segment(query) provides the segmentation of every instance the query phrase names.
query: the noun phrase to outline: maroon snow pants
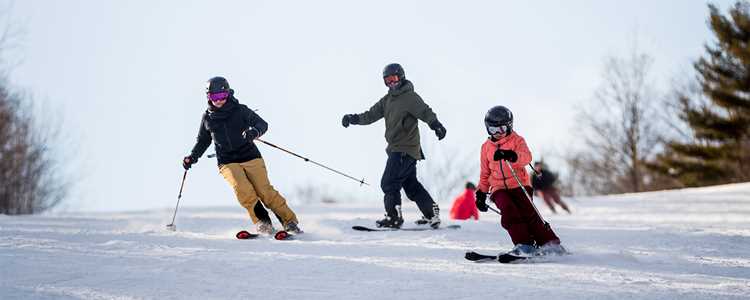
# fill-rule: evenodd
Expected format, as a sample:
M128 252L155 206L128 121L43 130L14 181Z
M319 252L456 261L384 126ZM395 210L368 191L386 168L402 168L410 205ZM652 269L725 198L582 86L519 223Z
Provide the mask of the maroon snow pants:
M493 192L490 198L496 205L501 213L501 226L508 231L514 245L521 244L527 244L532 245L535 243L539 246L551 241L555 241L559 242L559 239L549 226L542 219L537 213L532 204L526 197L521 187L507 190L501 189ZM532 187L525 187L531 197L532 192Z

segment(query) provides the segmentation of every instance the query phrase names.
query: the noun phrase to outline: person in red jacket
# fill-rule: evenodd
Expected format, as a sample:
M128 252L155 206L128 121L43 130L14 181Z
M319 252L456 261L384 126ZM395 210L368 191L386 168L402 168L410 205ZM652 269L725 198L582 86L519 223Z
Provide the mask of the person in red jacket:
M467 182L465 191L454 200L453 205L450 211L450 218L456 220L465 220L471 218L475 220L479 220L479 214L475 202L476 201L475 194L476 189L475 185L471 182Z
M486 129L490 137L482 144L480 162L480 177L476 197L476 206L481 211L486 212L488 207L485 201L489 192L489 198L501 212L501 225L509 234L514 245L512 251L500 256L527 257L546 254L562 254L567 253L560 243L560 239L546 222L541 217L534 206L531 198L532 190L529 176L524 167L532 161L532 155L524 139L513 130L513 116L510 110L503 106L495 106L488 111L485 117Z

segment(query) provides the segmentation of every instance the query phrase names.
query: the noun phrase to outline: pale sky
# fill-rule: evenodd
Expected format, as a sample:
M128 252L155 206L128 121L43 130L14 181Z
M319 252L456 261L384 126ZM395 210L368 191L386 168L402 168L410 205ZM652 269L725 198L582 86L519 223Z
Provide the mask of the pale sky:
M12 83L33 93L35 101L64 118L63 129L74 138L64 148L74 150L73 166L83 176L64 210L138 210L173 207L183 170L179 160L192 149L202 112L206 109L205 81L212 76L226 76L240 101L257 111L270 125L264 139L372 183L368 188L259 143L273 185L292 202L295 187L311 185L335 192L340 201L383 201L379 183L386 159L383 122L344 129L339 122L343 114L364 112L386 92L381 76L382 67L391 62L400 62L417 90L448 130L447 137L439 143L426 124L419 125L427 159L420 164L438 163L435 151L455 151L477 155L486 135L482 116L493 105L505 105L515 113L515 130L525 137L535 157L545 156L555 168L562 168L560 157L576 141L572 132L575 106L590 98L599 84L604 57L628 54L637 35L638 47L655 58L652 76L657 87L666 89L672 76L690 71L692 61L703 54L703 44L712 39L706 21L708 10L704 1L301 1L61 1L26 0L12 2L12 15L25 29L21 64L10 72ZM214 160L205 157L189 172L181 206L238 206L230 188L219 174ZM732 1L713 1L725 9ZM435 199L445 206L453 199Z

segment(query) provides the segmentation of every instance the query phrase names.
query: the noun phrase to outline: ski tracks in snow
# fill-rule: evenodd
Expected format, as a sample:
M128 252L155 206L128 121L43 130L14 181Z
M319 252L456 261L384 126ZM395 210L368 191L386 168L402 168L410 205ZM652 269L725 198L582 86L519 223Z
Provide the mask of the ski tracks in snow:
M496 216L483 214L483 220L462 222L460 230L408 232L357 232L350 229L352 225L370 225L382 212L379 202L368 206L310 206L298 208L305 233L290 241L260 240L236 240L233 233L250 226L239 208L184 208L177 219L177 232L166 232L163 227L171 211L9 217L0 215L0 299L161 299L252 298L276 299L297 298L313 299L432 298L438 299L481 298L500 295L505 298L608 299L638 298L663 299L745 299L750 292L750 195L750 184L740 188L720 188L711 193L696 190L578 199L574 215L545 215L573 255L549 258L543 262L514 264L474 263L462 259L467 249L492 255L512 247ZM415 220L418 216L407 212L406 220ZM707 208L701 219L696 208Z

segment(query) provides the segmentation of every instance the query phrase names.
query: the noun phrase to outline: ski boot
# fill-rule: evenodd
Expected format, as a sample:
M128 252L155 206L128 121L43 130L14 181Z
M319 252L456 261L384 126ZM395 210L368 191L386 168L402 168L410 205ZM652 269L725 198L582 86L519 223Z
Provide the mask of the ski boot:
M438 215L435 215L431 218L427 218L423 216L418 220L414 222L417 225L428 225L432 228L434 229L438 229L441 223L441 221Z
M535 256L538 250L538 248L533 245L525 244L516 244L513 249L507 253L515 256L522 257L530 257Z
M538 249L534 245L524 244L516 244L512 250L506 253L498 255L497 260L501 263L509 263L514 261L527 259L533 257L537 255Z
M537 255L564 255L568 254L567 250L561 245L559 240L554 240L546 243L538 248L538 252Z
M296 221L291 221L284 225L284 231L285 231L291 234L299 234L304 232L299 228L299 227Z
M440 212L439 206L435 203L434 202L432 206L433 214L432 218L430 218L429 223L430 227L434 229L438 229L441 223L440 216L439 218Z
M400 216L393 217L389 216L386 214L384 219L378 220L376 222L376 226L380 228L390 228L399 229L403 223L404 222L403 218L399 217Z
M263 234L270 235L274 234L275 230L270 222L263 221L259 221L256 225L256 230L258 234Z
M434 229L438 229L441 223L441 221L439 217L439 206L435 203L433 203L432 208L433 216L430 218L423 216L420 219L416 221L415 222L416 225L428 225Z

